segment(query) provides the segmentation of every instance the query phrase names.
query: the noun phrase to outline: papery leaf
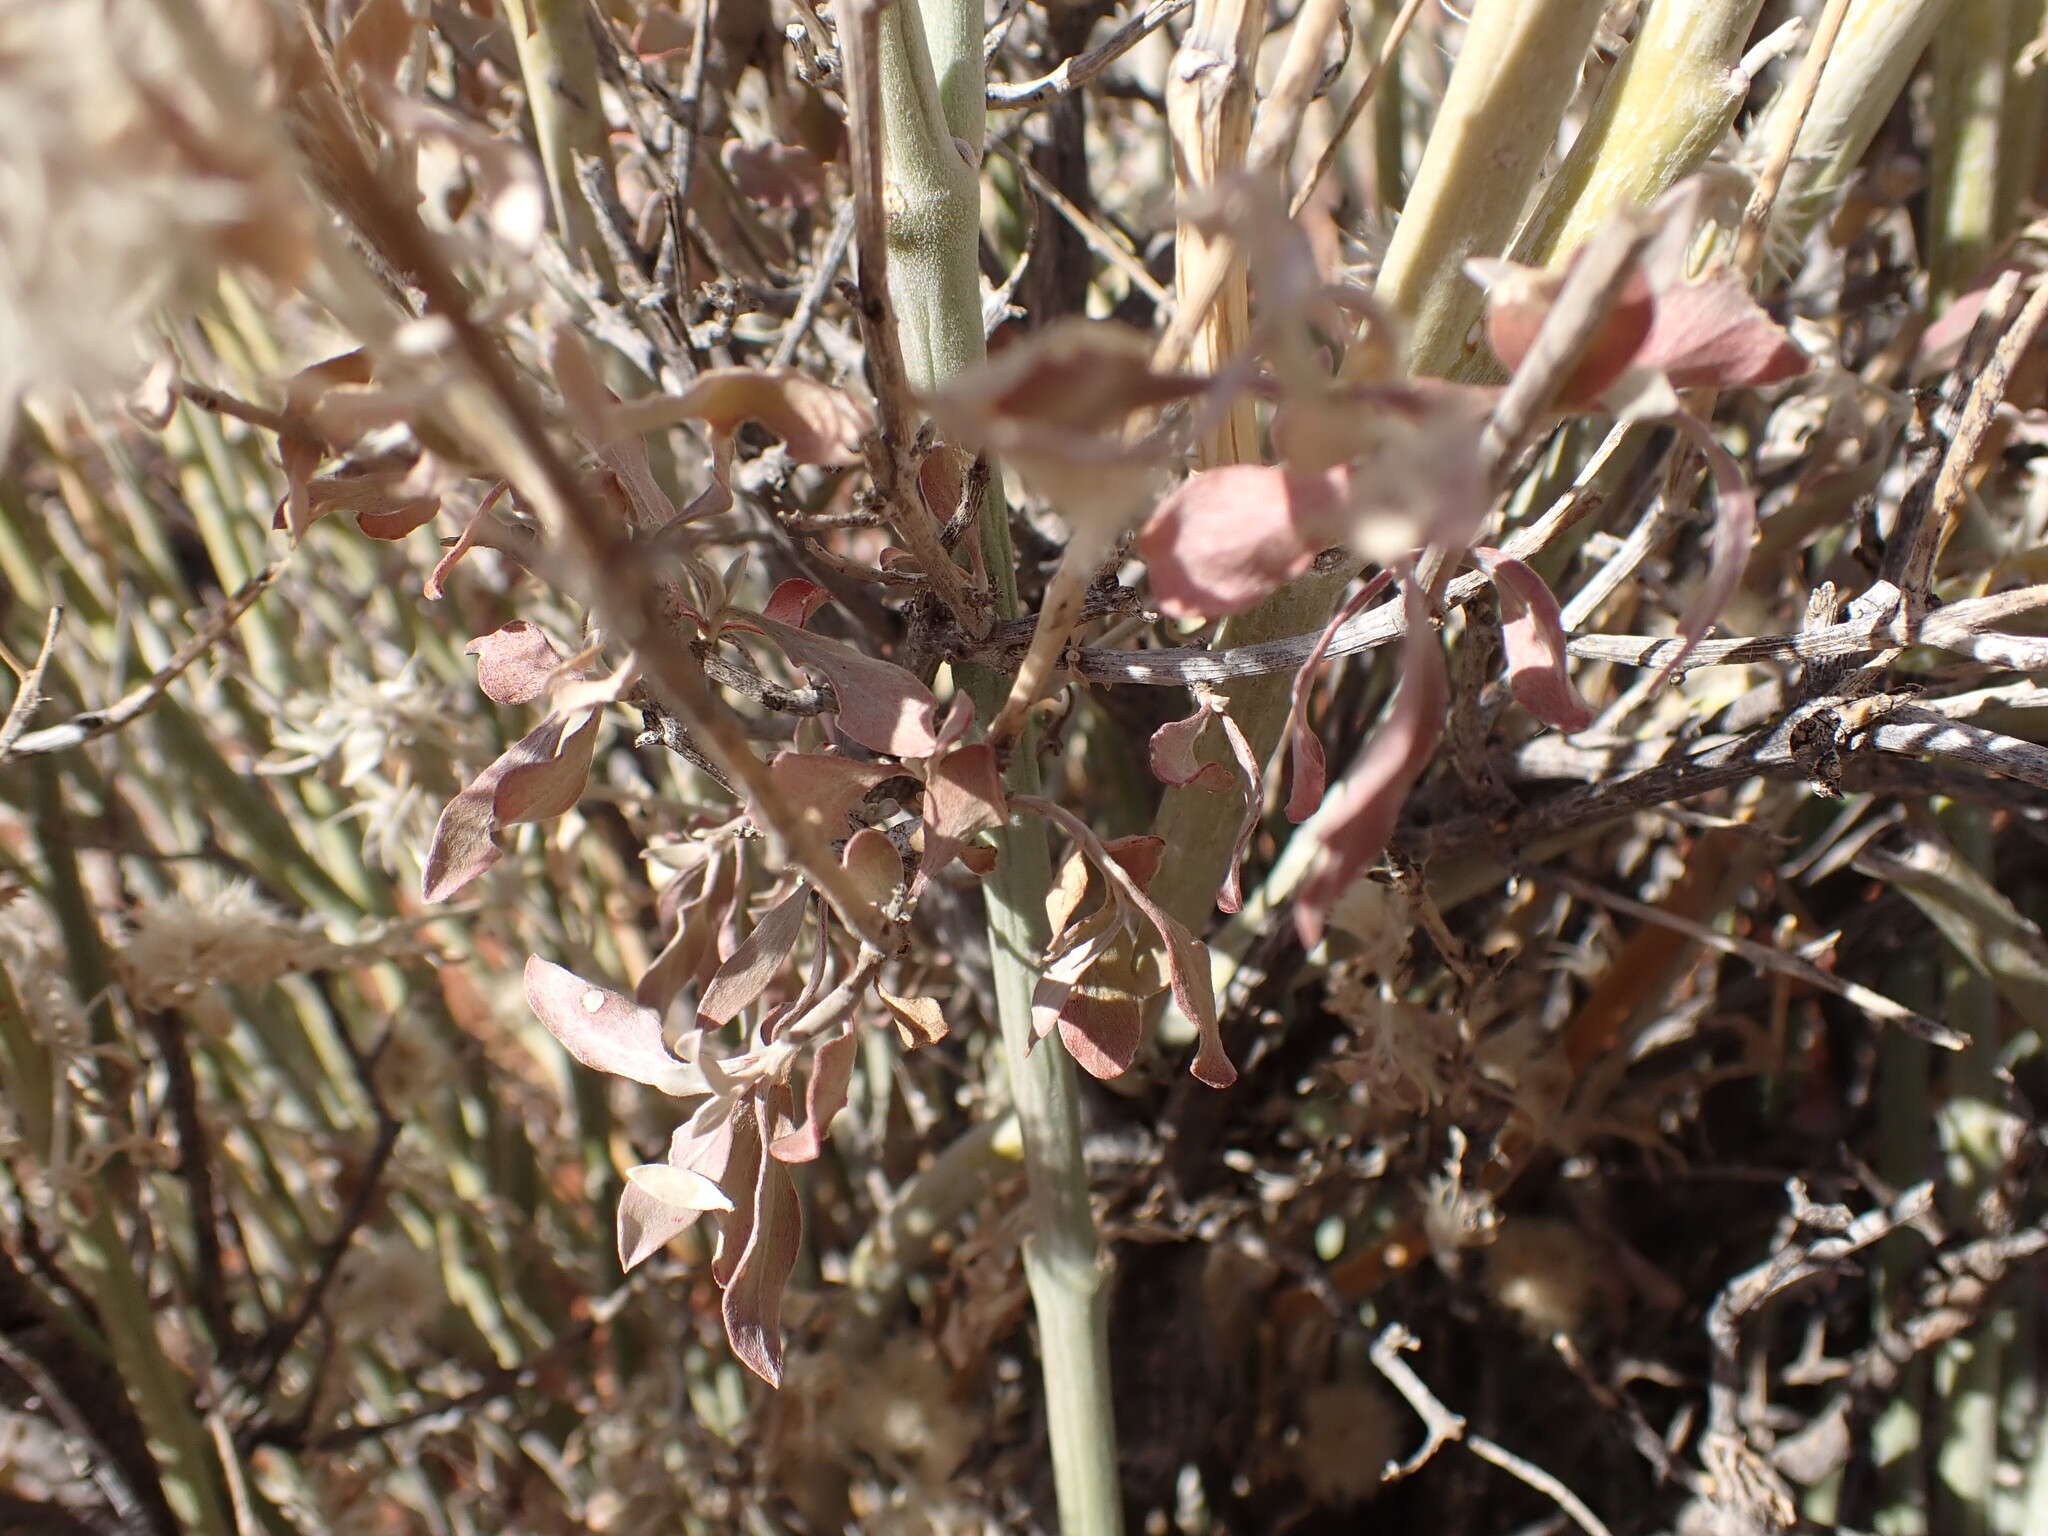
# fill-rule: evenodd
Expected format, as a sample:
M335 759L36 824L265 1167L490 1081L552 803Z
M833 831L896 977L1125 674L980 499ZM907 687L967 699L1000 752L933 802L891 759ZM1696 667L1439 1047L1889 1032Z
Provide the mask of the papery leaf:
M496 863L502 855L495 836L503 828L520 822L546 820L566 813L580 798L589 773L601 720L594 712L568 730L564 719L552 716L514 744L448 803L437 823L423 873L423 898L431 903L445 900Z
M553 332L550 354L551 369L578 433L615 479L636 529L649 530L661 529L677 519L676 507L653 474L646 446L640 434L621 430L616 419L616 398L604 383L577 329L564 323Z
M1049 887L1046 900L1048 943L1049 952L1058 952L1063 946L1063 939L1086 894L1089 883L1089 861L1082 849L1077 846L1059 866Z
M904 879L903 858L888 835L876 827L861 828L848 840L842 853L842 863L861 895L878 908L888 905Z
M679 395L650 397L619 406L614 413L613 432L622 435L637 435L693 420L702 420L716 433L731 434L748 421L755 421L781 440L795 462L837 466L859 463L861 440L869 426L864 412L842 391L790 368L711 368L696 376Z
M770 764L770 777L785 802L795 806L808 818L814 819L833 841L847 835L847 819L870 791L887 781L901 777L904 771L895 764L861 763L834 753L785 752L778 753Z
M742 197L768 207L795 208L813 205L824 196L826 184L825 170L810 149L773 142L752 146L735 139L725 142L720 157Z
M769 619L762 619L762 630L794 661L824 675L834 688L840 727L850 738L871 750L902 758L924 757L936 750L936 701L929 689L909 672L838 641Z
M1467 260L1466 269L1486 288L1486 320L1488 341L1497 358L1511 374L1521 369L1563 287L1573 261L1560 269L1533 268L1491 258ZM1586 342L1570 374L1560 383L1552 402L1558 409L1590 409L1635 361L1652 329L1656 303L1641 264L1632 264L1621 295Z
M1470 550L1473 558L1493 581L1501 604L1502 631L1510 688L1518 701L1547 725L1568 733L1586 729L1596 718L1570 679L1567 646L1560 607L1544 579L1526 563L1483 545Z
M717 935L731 906L737 886L738 859L715 855L708 860L695 896L675 910L675 930L634 988L635 1001L658 1010L666 1009L685 986L698 985L707 979L715 957ZM672 883L671 890L686 883L687 875Z
M470 640L462 653L478 657L477 683L486 696L502 705L521 705L543 696L564 658L544 632L525 620L513 620L493 631Z
M1307 820L1322 802L1327 786L1327 765L1322 745L1307 719L1307 703L1324 657L1339 631L1385 588L1393 574L1382 570L1332 616L1292 680L1289 712L1281 740L1289 758L1290 791L1284 814L1295 824Z
M1745 283L1731 273L1724 272L1699 282L1682 282L1657 290L1651 327L1634 359L1634 367L1661 372L1676 389L1759 387L1797 377L1811 369L1811 359L1792 341L1786 331L1757 304Z
M466 523L460 536L443 554L428 577L423 589L424 596L431 600L439 600L444 593L447 577L471 549L481 544L485 547L498 547L489 537L490 525L486 522L499 499L509 490L509 482L499 481L486 495Z
M573 1058L587 1067L647 1085L676 1096L705 1091L704 1079L697 1069L679 1060L666 1048L660 1016L619 994L589 983L562 967L532 956L525 965L525 996L535 1016Z
M1261 766L1248 740L1234 718L1226 711L1219 711L1219 718L1245 786L1246 801L1223 885L1218 894L1218 909L1229 914L1235 914L1242 906L1242 865L1263 814L1264 792Z
M1659 683L1675 675L1695 643L1704 636L1739 585L1757 534L1758 522L1756 497L1733 457L1720 445L1709 426L1690 413L1682 411L1667 419L1693 443L1708 464L1715 487L1715 517L1707 574L1679 620L1679 633L1686 643L1682 651L1665 664L1659 675Z
M1330 908L1384 851L1405 797L1427 764L1441 735L1448 701L1448 684L1441 647L1430 624L1426 603L1411 580L1402 587L1408 616L1402 679L1393 703L1358 762L1332 792L1322 836L1324 854L1295 899L1296 926L1305 946L1313 947L1320 939Z
M1120 839L1122 857L1105 845L1083 821L1056 803L1037 797L1017 797L1019 807L1031 809L1062 827L1091 856L1097 867L1156 931L1162 944L1170 984L1181 1012L1197 1026L1199 1044L1191 1070L1197 1079L1212 1087L1228 1087L1237 1075L1223 1047L1208 951L1178 920L1155 904L1123 859L1132 859L1143 870L1147 861L1155 871L1159 851L1142 849L1143 843L1163 846L1157 838Z
M927 403L949 439L973 448L1005 449L1019 429L1048 428L1093 436L1115 435L1133 413L1193 396L1209 382L1196 376L1158 373L1153 366L1154 344L1149 336L1121 322L1071 317L1061 318L998 352L984 367L949 383Z
M807 624L809 617L832 599L827 589L802 578L790 578L776 584L763 610L765 617L800 629Z
M1128 1070L1142 1041L1143 1005L1128 994L1089 977L1073 986L1059 1010L1058 1021L1061 1042L1078 1066L1097 1079L1113 1079Z
M927 775L924 802L924 845L914 886L920 894L925 883L965 850L968 839L1004 824L1008 814L1000 767L993 748L984 743L957 748L934 761Z
M734 1203L715 1182L698 1172L661 1163L636 1165L626 1170L627 1183L666 1208L685 1212L730 1211Z
M922 996L898 997L877 986L877 994L892 1018L899 1039L905 1049L910 1050L937 1043L945 1038L951 1031L937 999Z
M1348 509L1350 474L1342 465L1318 474L1304 474L1279 466L1233 465L1194 474L1163 501L1137 535L1137 551L1147 563L1154 599L1164 611L1177 617L1218 617L1248 610L1282 584L1307 570L1320 550L1343 540Z
M784 1293L800 1247L802 1223L801 1203L787 1166L771 1157L761 1161L749 1240L723 1296L723 1315L730 1345L739 1360L773 1388L781 1384L783 1357L781 1314Z
M1147 894L1164 861L1166 844L1163 838L1150 834L1133 834L1102 842L1101 849L1129 878L1139 892Z
M721 1205L672 1205L635 1181L629 1180L618 1205L616 1221L617 1251L622 1271L629 1272L698 1221L708 1208L728 1213L736 1207L732 1196L720 1187ZM734 1100L720 1097L707 1100L672 1134L666 1162L672 1169L715 1183L726 1176L740 1119ZM745 1175L745 1187L751 1192L753 1175L750 1168ZM751 1109L741 1109L750 1122Z
M822 1042L815 1051L805 1095L805 1120L802 1126L773 1140L768 1147L770 1156L790 1164L816 1160L821 1155L823 1140L832 1119L845 1105L859 1047L858 1036L845 1033Z
M752 1239L763 1164L769 1161L763 1151L768 1115L752 1098L736 1101L731 1112L731 1129L727 1165L719 1177L720 1185L734 1199L734 1208L719 1220L719 1238L711 1269L712 1280L722 1288L730 1284Z
M1230 788L1236 778L1228 766L1219 762L1202 760L1195 749L1216 712L1204 704L1188 717L1161 725L1149 740L1149 761L1152 773L1163 783L1177 787L1190 787L1215 792Z
M750 934L715 973L700 999L698 1013L701 1027L720 1028L757 1000L788 960L803 926L811 889L807 883L800 883L794 891L763 914Z

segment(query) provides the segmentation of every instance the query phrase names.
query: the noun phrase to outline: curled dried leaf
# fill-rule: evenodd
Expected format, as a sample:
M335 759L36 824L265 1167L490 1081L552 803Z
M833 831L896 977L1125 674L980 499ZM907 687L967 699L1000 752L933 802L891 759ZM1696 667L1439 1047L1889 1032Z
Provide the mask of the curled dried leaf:
M478 657L477 682L485 695L500 705L526 704L546 694L549 684L564 658L544 632L525 620L513 620L486 634L475 637L464 647L463 654Z
M423 897L431 903L447 899L495 864L502 855L496 836L503 828L522 822L539 821L566 814L582 795L594 754L602 717L593 711L572 726L566 718L550 717L508 749L447 804L436 826L423 873Z
M874 751L906 759L930 756L939 746L936 731L937 703L929 688L905 670L840 642L764 617L758 627L794 661L823 675L834 689L840 727L851 739Z
M1402 680L1392 705L1360 759L1332 791L1324 810L1323 851L1319 863L1301 889L1295 905L1296 927L1305 945L1312 947L1320 938L1331 908L1384 851L1403 801L1429 761L1441 734L1448 700L1448 682L1442 653L1420 593L1411 581L1402 588L1409 615Z
M1517 701L1546 724L1567 733L1583 730L1593 723L1594 715L1570 679L1566 637L1558 601L1540 575L1525 563L1490 547L1480 546L1472 549L1471 556L1493 581L1500 603L1509 685Z

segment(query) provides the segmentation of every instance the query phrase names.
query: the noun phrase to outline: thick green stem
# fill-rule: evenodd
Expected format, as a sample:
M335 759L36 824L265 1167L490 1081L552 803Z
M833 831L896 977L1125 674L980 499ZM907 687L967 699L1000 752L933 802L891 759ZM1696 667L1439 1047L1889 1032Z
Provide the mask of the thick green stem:
M2000 159L2021 147L2002 143L2001 128L2012 48L2009 32L2011 0L1955 0L1945 25L1937 33L1934 47L1933 152L1928 206L1930 290L1938 303L1963 290L1985 265L2002 226Z
M1545 188L1536 212L1517 240L1517 260L1547 266L1574 251L1612 210L1628 205L1647 206L1673 184L1698 167L1725 136L1749 90L1739 62L1763 0L1654 0L1637 36L1607 84L1590 119L1577 136L1562 168Z
M610 273L609 258L577 179L576 158L583 155L609 162L608 133L600 99L598 70L588 11L579 0L507 0L507 14L524 81L557 229L570 249L594 264L600 273Z
M1046 830L1036 821L1013 820L995 834L999 862L984 882L996 1011L1023 1150L1033 1219L1024 1259L1038 1328L1060 1528L1066 1536L1119 1536L1122 1526L1107 1341L1106 1268L1091 1209L1076 1086L1071 1059L1053 1043L1034 1050L1030 1008L1045 946L1051 862ZM929 394L984 360L984 340L977 263L979 177L975 168L982 132L981 6L971 0L899 0L881 16L880 73L889 296L911 388ZM998 478L986 499L979 522L981 551L1000 619L1019 616L1015 554ZM1039 784L1035 731L1026 728L1013 744L1005 782L1011 794L1036 794ZM961 680L985 722L994 718L1008 693L1008 679L987 669L962 668Z
M1780 256L1795 248L1827 208L1889 115L1922 53L1950 8L1953 0L1887 0L1850 7L1798 136L1795 152L1773 207L1769 249ZM1751 159L1780 140L1784 115L1797 107L1783 92L1750 133Z

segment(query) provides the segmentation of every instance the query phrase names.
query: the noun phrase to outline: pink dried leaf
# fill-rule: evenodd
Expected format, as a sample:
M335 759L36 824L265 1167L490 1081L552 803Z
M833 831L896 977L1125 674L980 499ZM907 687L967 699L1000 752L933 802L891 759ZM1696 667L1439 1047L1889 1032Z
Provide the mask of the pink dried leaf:
M562 967L531 956L524 971L525 996L536 1017L575 1060L592 1069L653 1087L675 1097L704 1091L704 1078L694 1067L677 1059L667 1048L659 1015L612 991L589 983Z
M822 198L826 187L825 168L808 148L773 142L750 146L737 139L725 142L720 157L742 196L765 207L792 208L811 206Z
M1159 935L1174 997L1184 1015L1198 1026L1198 1051L1190 1070L1197 1079L1212 1087L1226 1087L1236 1080L1236 1072L1223 1047L1208 951L1180 922L1153 902L1124 859L1147 858L1156 870L1157 850L1141 850L1139 844L1160 844L1157 838L1120 839L1122 857L1101 841L1085 823L1061 806L1037 797L1018 797L1017 803L1057 823L1088 852L1098 868Z
M1556 270L1529 267L1491 258L1469 260L1465 267L1486 289L1487 338L1496 356L1511 374L1521 369L1565 283L1570 266ZM1554 404L1565 411L1589 409L1630 368L1651 332L1656 307L1649 282L1639 262L1632 269L1622 294L1584 346L1574 367L1555 393Z
M867 827L859 830L848 840L842 853L842 864L863 897L878 908L887 906L904 880L903 858L888 835L877 828Z
M670 1205L649 1190L635 1185L630 1178L616 1211L617 1252L622 1271L629 1272L705 1215L705 1208ZM672 1135L666 1162L671 1168L715 1182L726 1176L739 1120L733 1100L714 1097L704 1102ZM714 1209L730 1213L735 1203L721 1187L722 1204ZM750 1189L753 1174L746 1175Z
M773 1140L768 1147L770 1156L787 1163L814 1162L821 1154L824 1137L834 1116L845 1106L860 1043L855 1035L845 1034L823 1041L814 1054L805 1094L805 1120L802 1126Z
M1233 465L1194 474L1161 503L1137 535L1137 550L1147 564L1154 597L1164 611L1177 617L1217 617L1245 611L1287 581L1307 570L1320 550L1343 539L1349 500L1349 471L1341 465L1313 475L1277 466Z
M1384 851L1403 801L1429 761L1441 733L1449 694L1444 660L1423 600L1411 581L1403 586L1408 619L1402 680L1394 702L1360 759L1333 792L1322 837L1324 848L1319 863L1298 894L1295 906L1296 927L1306 947L1318 943L1331 908Z
M500 481L488 492L464 526L463 532L439 559L424 586L424 596L431 600L438 600L443 596L447 579L455 566L466 557L471 549L481 544L485 547L495 547L489 537L490 528L486 521L490 516L494 507L510 488L509 482Z
M1381 571L1331 617L1293 679L1289 712L1281 740L1289 757L1290 791L1284 814L1296 825L1308 819L1321 803L1327 787L1327 766L1323 747L1307 718L1308 701L1327 650L1342 627L1379 595L1392 578L1392 572Z
M870 791L888 780L901 777L902 769L892 764L861 763L834 753L785 752L780 753L770 762L770 778L785 802L801 808L833 841L847 836L847 819Z
M910 1050L937 1043L951 1033L940 1003L934 998L919 996L898 997L877 986L877 994L894 1023L897 1035L904 1048Z
M844 644L793 626L763 618L762 629L794 662L824 675L835 692L840 726L847 736L871 750L906 759L929 756L938 746L935 724L938 704L928 688L907 671Z
M722 1288L730 1284L752 1237L762 1165L766 1160L763 1143L768 1114L753 1098L732 1100L731 1135L727 1163L718 1181L735 1202L733 1210L722 1215L718 1225L719 1237L711 1268L712 1281Z
M1233 915L1242 908L1242 866L1262 816L1264 801L1263 778L1260 764L1248 740L1235 720L1227 711L1219 711L1219 717L1234 759L1245 784L1245 805L1223 885L1218 894L1218 910Z
M801 882L796 890L768 910L747 937L711 978L698 1005L699 1026L718 1029L730 1021L757 1000L789 959L802 928L811 888Z
M794 461L834 467L860 462L860 443L869 426L865 413L843 392L790 368L713 368L698 375L679 395L648 397L615 409L612 430L617 435L637 435L693 420L703 421L715 434L730 435L747 421L755 421L783 442Z
M589 773L601 720L594 712L568 731L564 719L551 716L507 750L446 805L437 823L422 876L423 898L430 903L447 899L495 864L503 854L495 838L501 829L520 822L546 820L566 813L580 798Z
M1002 826L1007 817L1007 803L995 750L984 743L960 747L934 760L927 775L924 803L924 845L914 887L920 892L927 881L965 851L968 840L984 831Z
M1715 438L1709 425L1683 410L1667 419L1697 447L1708 465L1715 487L1715 518L1707 573L1679 620L1679 633L1685 642L1684 649L1661 669L1660 684L1675 675L1693 646L1705 635L1741 582L1758 529L1756 496L1731 454Z
M788 1167L773 1158L764 1158L759 1165L754 1214L748 1240L723 1296L723 1315L730 1346L741 1362L772 1387L779 1387L782 1375L783 1349L781 1314L784 1292L798 1254L802 1224L801 1204Z
M1164 724L1153 733L1149 743L1149 762L1153 775L1167 785L1219 792L1231 787L1235 779L1229 767L1219 762L1202 760L1197 752L1198 743L1216 712L1204 704L1188 717Z
M1088 978L1072 986L1058 1009L1058 1027L1062 1044L1079 1067L1100 1081L1115 1078L1129 1069L1142 1042L1143 1003L1127 993Z
M659 1010L666 1009L685 987L705 983L716 963L716 941L735 897L739 859L715 856L707 860L696 894L673 911L674 931L636 985L634 995L638 1003ZM684 885L687 875L672 883L671 890ZM664 908L671 892L663 891Z
M1657 291L1651 327L1633 361L1633 367L1661 372L1675 389L1757 387L1798 377L1810 370L1811 360L1753 298L1745 284L1731 273L1723 272L1699 282L1681 282Z
M478 657L477 683L486 696L500 705L523 705L545 695L555 672L565 658L543 631L525 620L513 620L493 631L471 639L462 653Z
M1596 718L1570 679L1567 645L1561 610L1555 597L1540 575L1525 563L1487 546L1472 548L1472 557L1492 580L1501 604L1502 631L1510 688L1517 700L1546 725L1567 733L1585 730Z

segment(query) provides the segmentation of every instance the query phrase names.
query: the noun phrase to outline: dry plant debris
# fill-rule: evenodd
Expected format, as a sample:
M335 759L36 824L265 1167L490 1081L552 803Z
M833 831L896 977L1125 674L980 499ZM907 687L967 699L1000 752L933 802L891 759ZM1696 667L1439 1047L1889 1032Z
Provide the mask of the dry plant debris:
M2040 0L1148 0L504 0L51 0L0 13L0 776L0 1530L75 1533L1318 1533L1379 1521L1439 1531L2024 1533L2046 1523L2048 1164L2048 625L2048 11Z

